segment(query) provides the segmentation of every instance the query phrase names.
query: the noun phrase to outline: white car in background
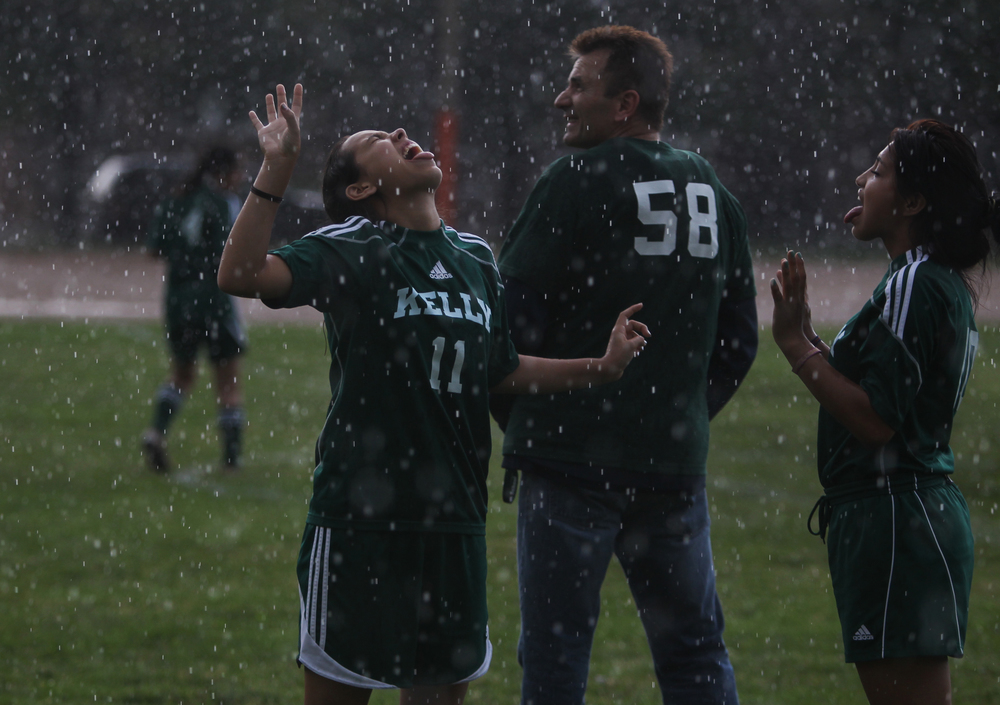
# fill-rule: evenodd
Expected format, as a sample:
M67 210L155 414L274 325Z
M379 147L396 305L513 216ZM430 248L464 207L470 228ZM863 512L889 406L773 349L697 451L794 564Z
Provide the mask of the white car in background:
M145 244L147 228L156 206L194 168L196 156L189 153L134 153L110 156L103 161L88 181L84 197L85 214L84 221L85 240L91 244L105 244L120 247L141 247ZM288 242L329 223L322 204L322 195L317 191L290 188L286 193L274 226L272 242L278 244ZM241 194L243 198L249 191L249 181Z

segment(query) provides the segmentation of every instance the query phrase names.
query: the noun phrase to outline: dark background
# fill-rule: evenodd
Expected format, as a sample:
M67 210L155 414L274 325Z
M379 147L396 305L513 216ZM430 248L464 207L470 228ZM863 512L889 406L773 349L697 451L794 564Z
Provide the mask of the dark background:
M340 135L357 129L401 127L432 151L435 112L445 104L459 120L456 226L499 243L543 166L561 154L561 113L550 106L571 68L564 48L579 31L605 23L631 24L659 35L675 54L676 69L664 140L705 155L748 212L751 236L761 243L827 245L843 239L842 214L855 203L854 177L871 163L893 127L929 115L957 125L976 143L991 186L995 186L1000 128L1000 3L990 0L965 2L817 0L788 1L718 0L699 4L571 1L379 0L360 2L301 2L89 0L0 0L0 248L134 244L136 233L119 233L90 203L86 186L96 167L109 155L144 153L169 164L217 139L243 150L250 173L256 172L258 152L247 110L263 111L263 97L277 82L305 84L304 151L294 186L317 190L328 146ZM132 181L134 198L158 199L165 185L138 174Z

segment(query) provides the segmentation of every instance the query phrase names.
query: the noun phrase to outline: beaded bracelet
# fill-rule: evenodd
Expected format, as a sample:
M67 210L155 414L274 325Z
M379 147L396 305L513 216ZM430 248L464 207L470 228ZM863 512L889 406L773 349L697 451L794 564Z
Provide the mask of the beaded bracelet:
M821 354L821 350L817 348L813 348L802 356L792 367L792 372L797 375L808 360L816 355Z

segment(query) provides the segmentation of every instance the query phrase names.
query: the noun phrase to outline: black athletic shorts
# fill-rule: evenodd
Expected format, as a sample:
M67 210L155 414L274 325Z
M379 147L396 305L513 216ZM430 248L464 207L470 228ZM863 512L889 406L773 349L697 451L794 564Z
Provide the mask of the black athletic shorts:
M489 666L492 651L487 628L485 535L429 532L400 532L327 528L306 524L297 567L301 604L299 663L323 677L362 688L399 688L467 682L484 675Z

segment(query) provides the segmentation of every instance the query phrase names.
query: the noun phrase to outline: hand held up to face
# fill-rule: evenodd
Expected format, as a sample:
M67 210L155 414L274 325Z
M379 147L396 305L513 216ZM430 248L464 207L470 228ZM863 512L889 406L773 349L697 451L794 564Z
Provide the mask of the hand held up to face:
M801 347L815 337L811 321L811 312L808 304L806 271L802 254L789 251L783 260L775 278L771 281L770 286L774 307L772 317L772 334L779 347L787 354L794 347Z
M602 367L606 366L610 376L610 381L619 379L632 359L638 355L644 347L651 333L646 325L630 318L643 307L641 302L628 308L620 313L612 330L606 352L601 361Z

